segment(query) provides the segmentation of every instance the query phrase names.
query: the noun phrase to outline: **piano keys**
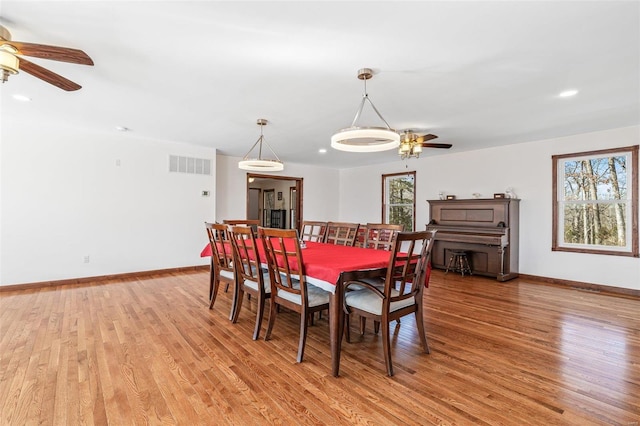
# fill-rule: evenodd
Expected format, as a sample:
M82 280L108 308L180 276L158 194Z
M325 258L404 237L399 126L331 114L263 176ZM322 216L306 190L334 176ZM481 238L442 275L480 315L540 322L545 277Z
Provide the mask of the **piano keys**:
M432 255L432 265L436 268L445 269L453 250L467 250L473 274L495 277L501 282L518 277L519 221L519 199L460 199L458 200L429 200L430 220L426 230L437 230Z

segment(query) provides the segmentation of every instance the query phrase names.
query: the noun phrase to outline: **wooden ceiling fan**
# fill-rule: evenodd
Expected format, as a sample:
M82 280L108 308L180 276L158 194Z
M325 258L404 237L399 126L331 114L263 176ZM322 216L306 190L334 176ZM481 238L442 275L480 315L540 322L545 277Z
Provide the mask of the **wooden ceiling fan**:
M38 44L16 41L11 40L11 34L4 26L0 25L0 77L3 83L8 80L9 75L17 74L20 70L32 75L48 83L67 91L74 91L80 89L82 86L43 67L24 59L22 56L27 56L71 63L87 65L94 65L93 61L86 53L81 50L63 47Z
M399 135L401 136L400 145L398 153L402 159L414 157L418 158L423 148L431 148L448 149L452 147L452 144L438 143L427 142L437 138L438 136L431 134L418 135L411 130L405 130Z

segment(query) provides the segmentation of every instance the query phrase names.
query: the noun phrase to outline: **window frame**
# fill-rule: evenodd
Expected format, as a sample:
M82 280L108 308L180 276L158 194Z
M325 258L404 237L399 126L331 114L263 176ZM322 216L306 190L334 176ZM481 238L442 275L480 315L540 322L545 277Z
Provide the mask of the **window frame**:
M552 155L552 168L553 172L552 183L552 212L553 216L552 231L552 251L556 251L623 256L636 257L640 256L638 240L638 157L639 145L625 147L556 155ZM629 216L626 221L627 236L631 240L627 248L619 248L601 245L589 245L564 243L561 232L564 236L564 209L559 207L565 203L564 174L564 164L568 161L578 161L587 159L608 157L628 154L631 171L627 165L627 195L626 202L630 203ZM588 199L584 204L591 203Z
M387 179L396 177L405 176L411 176L413 179L413 192L412 215L412 230L415 231L416 227L416 185L417 187L416 171L411 171L407 172L385 174L382 174L382 223L388 223L387 211L390 206L387 202L388 197L387 190L387 184L386 186ZM405 229L404 231L410 231Z

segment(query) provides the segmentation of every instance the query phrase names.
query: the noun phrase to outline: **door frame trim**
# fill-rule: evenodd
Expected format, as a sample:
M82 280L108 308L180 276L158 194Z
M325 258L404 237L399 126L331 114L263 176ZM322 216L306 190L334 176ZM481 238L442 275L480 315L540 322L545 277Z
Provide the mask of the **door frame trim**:
M295 181L295 185L297 193L296 207L297 213L298 211L295 227L299 232L303 219L303 177L285 176L278 176L263 174L251 173L247 173L245 181L246 185L246 217L248 217L249 209L249 189L250 185L249 180L251 178L282 180Z

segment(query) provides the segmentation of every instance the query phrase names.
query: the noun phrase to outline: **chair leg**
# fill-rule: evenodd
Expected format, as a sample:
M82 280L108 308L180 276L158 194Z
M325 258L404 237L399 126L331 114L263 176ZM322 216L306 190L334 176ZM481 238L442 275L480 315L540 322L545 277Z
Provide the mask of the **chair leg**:
M277 314L278 310L277 308L279 305L275 302L273 298L272 297L270 305L269 318L264 340L269 340Z
M297 359L298 363L302 362L303 358L306 341L308 326L308 317L309 315L304 308L301 313L300 328L300 335L298 352Z
M210 279L209 298L210 302L213 296L213 292L215 280L215 272L213 262L212 262L210 266Z
M264 313L265 299L266 298L258 296L257 305L256 322L253 336L253 340L258 340Z
M344 332L347 343L351 343L350 334L350 319L351 315L347 313L345 313L344 318Z
M463 256L458 256L458 263L460 271L462 276L464 276L465 271L464 266L464 260Z
M374 321L374 333L377 334L379 333L380 327L380 322L378 321Z
M393 369L391 357L390 332L389 321L385 320L386 321L382 321L382 330L383 344L384 348L383 348L386 366L388 375L393 377Z
M234 287L233 290L231 308L229 318L230 321L234 320L233 319L233 317L236 311L239 312L239 310L238 303L242 304L242 300L241 298L239 302L238 299L240 295L239 294L239 288L240 284L237 282L233 282ZM227 288L231 283L227 282L226 284ZM242 295L244 294L242 291Z
M423 307L419 303L417 309L415 313L417 327L423 347L425 353L429 354L430 352L426 336L423 318Z
M238 287L235 291L234 297L235 301L234 305L232 308L232 314L231 319L230 317L232 323L236 323L238 319L241 309L244 297L244 291L238 285Z
M366 324L366 317L362 316L360 316L360 335L364 335L365 334Z
M220 282L219 280L215 280L214 278L213 289L211 295L209 309L213 309L213 306L215 302L219 286Z
M445 273L446 274L448 273L452 265L453 263L454 265L454 259L455 259L454 255L451 255L451 256L448 263L446 268Z

